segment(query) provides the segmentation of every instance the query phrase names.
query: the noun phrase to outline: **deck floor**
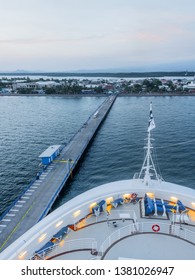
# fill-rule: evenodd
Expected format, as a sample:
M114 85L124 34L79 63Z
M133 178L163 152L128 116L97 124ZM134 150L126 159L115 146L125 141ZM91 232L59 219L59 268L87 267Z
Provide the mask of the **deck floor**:
M74 231L70 231L68 235L58 247L48 255L48 258L61 260L64 259L70 260L74 259L83 260L89 259L90 260L97 259L97 256L93 255L87 244L87 243L82 246L81 242L88 238L94 238L97 243L97 248L100 248L103 242L112 234L129 225L133 225L135 221L133 218L134 217L133 212L136 214L137 222L146 222L158 223L159 221L168 226L172 223L169 218L162 220L162 217L152 218L142 218L140 210L140 203L134 204L122 205L110 211L109 219L105 212L98 217L92 216L82 221L76 226L81 229ZM109 248L108 253L102 258L107 260L126 259L141 259L150 260L154 259L159 260L178 259L195 259L195 249L193 244L174 236L161 233L147 232L149 233L142 233L131 235L121 239ZM67 244L79 240L82 249L74 250L67 250ZM186 225L182 224L182 227L195 232L195 224L193 220L190 220L190 224ZM130 218L125 220L120 218L121 215L126 215L129 213ZM179 226L178 222L177 226Z
M193 251L192 245L187 242L174 237L165 235L158 234L142 234L138 235L134 235L121 241L110 249L110 250L104 259L109 260L115 260L121 258L137 259L150 260L183 260L181 259L195 260L195 248ZM162 246L163 243L166 246Z

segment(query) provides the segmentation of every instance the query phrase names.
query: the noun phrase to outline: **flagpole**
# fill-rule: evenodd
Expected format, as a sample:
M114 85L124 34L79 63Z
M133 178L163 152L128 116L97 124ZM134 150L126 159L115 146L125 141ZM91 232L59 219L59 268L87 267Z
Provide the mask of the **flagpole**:
M148 133L148 137L147 150L147 156L146 154L147 161L146 166L145 177L146 179L150 178L150 171L149 173L150 167L150 162L151 146L151 134L149 129Z
M151 154L151 150L153 147L151 143L151 130L155 128L155 125L152 112L152 103L150 103L150 112L149 123L147 133L148 131L147 144L145 148L146 150L146 155L143 163L142 168L139 175L139 178L143 178L146 185L148 185L150 180L151 180L151 175L154 175L150 173L150 170L153 170L155 176L158 181L158 175L155 168Z

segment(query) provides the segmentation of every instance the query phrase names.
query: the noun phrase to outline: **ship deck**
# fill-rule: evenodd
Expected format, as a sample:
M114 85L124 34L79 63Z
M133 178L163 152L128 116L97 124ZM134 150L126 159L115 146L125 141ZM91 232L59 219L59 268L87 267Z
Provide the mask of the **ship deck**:
M187 233L191 233L195 235L195 211L191 210L180 223L179 219L173 224L171 215L164 217L160 215L156 217L143 217L141 209L141 199L137 204L130 203L121 205L115 209L108 209L109 212L102 212L97 218L93 215L83 219L78 224L74 225L74 229L69 231L68 235L52 250L44 256L44 259L63 260L65 259L70 260L103 259L107 260L126 259L165 259L195 259L194 243L188 238L186 238ZM152 225L159 225L160 229L157 233L152 230Z
M74 198L54 211L38 223L7 248L0 255L0 259L63 260L82 260L139 259L151 260L152 259L162 259L166 260L171 259L195 259L195 190L163 181L159 182L155 180L151 180L148 190L141 179L134 179L130 180L115 181L92 189ZM149 199L153 204L153 211L149 215L147 211Z

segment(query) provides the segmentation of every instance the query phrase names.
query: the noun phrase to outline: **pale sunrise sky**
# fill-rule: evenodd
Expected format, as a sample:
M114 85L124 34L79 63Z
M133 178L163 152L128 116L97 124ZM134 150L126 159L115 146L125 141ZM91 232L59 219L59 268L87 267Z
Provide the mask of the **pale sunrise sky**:
M60 71L89 70L110 69L115 68L119 69L126 68L133 70L149 68L154 70L165 65L182 65L186 69L195 70L195 0L189 0L184 1L178 0L62 0L0 0L0 71L13 71L19 69L31 71Z

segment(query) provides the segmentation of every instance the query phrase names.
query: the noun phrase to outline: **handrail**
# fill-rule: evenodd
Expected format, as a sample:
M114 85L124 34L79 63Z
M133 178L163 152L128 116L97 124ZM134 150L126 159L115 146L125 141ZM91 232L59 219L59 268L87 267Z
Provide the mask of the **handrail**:
M23 191L10 205L2 214L0 217L0 223L2 220L16 204L22 197L30 188L37 180L36 178L34 179L25 187ZM39 177L46 169L45 167L43 170L39 171Z
M81 238L79 239L69 240L64 242L63 247L60 247L63 249L63 253L74 250L89 249L93 250L97 250L97 242L95 238ZM54 251L60 246L58 246L60 243L61 242L57 243L52 246L51 246L44 250L44 249L37 254L36 253L29 259L33 260L36 259L36 255L38 255L41 259L45 259L49 257L51 257L55 255L55 252L57 255L57 251Z
M99 259L103 259L105 252L116 242L122 239L122 238L137 234L144 233L154 233L153 229L154 223L150 222L143 222L141 223L136 223L122 227L114 232L106 238L100 247L97 258ZM166 234L171 236L175 236L179 238L183 239L189 242L194 245L195 245L195 232L192 231L187 229L182 228L182 231L179 226L173 225L166 223L158 222L158 225L160 229L156 234L160 234L161 233Z
M3 219L21 198L26 192L33 184L37 179L35 178L25 187L23 191L10 205L1 215L0 217L0 221ZM66 145L70 143L77 134L84 126L93 116L96 111L100 109L107 101L109 97L107 97L98 107L89 117L87 120L77 132L71 137ZM60 185L59 189L56 192L53 196L47 207L42 214L39 219L40 220L47 214L50 209L56 197L56 193L57 195L63 186ZM37 173L39 173L39 176L44 172L47 167ZM78 161L80 157L80 155L76 160L73 166L75 166ZM83 152L87 146L88 145L88 141L87 143L84 147L82 151ZM67 176L66 175L62 183L63 185L65 181ZM111 103L110 106L111 108ZM70 175L69 173L68 176ZM94 135L94 132L93 133ZM48 209L49 207L49 210Z
M45 217L51 208L56 198L60 192L64 185L66 181L66 179L68 179L71 173L70 169L69 171L64 178L62 182L56 191L53 195L47 206L41 214L37 222L38 222L44 218L42 217ZM88 141L86 142L85 143L80 153L76 159L74 161L71 167L71 169L74 169L75 165L76 166L84 151L87 147L88 146L91 139L94 135L101 123L101 121L100 121L95 128L93 132L92 130L92 135ZM98 109L96 109L96 111L100 109L103 105L103 104L107 102L108 98L106 99L105 99L103 103L99 105ZM76 134L72 137L68 143L70 143L81 129L79 129ZM88 120L84 123L86 123L93 117L94 113L88 118ZM112 104L113 103L111 103L107 112L108 112ZM106 114L105 113L102 119L103 120ZM83 124L82 129L84 126ZM113 101L114 102L115 98Z

